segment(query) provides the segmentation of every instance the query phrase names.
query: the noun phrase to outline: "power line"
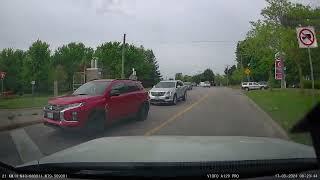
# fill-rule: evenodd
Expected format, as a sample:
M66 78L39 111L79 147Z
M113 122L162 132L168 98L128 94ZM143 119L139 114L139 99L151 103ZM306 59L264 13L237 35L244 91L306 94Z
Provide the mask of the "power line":
M235 43L238 41L230 41L216 40L202 40L200 41L191 41L191 43Z
M233 44L238 42L238 41L218 40L194 40L192 41L169 41L171 42L167 41L132 41L135 43L151 43L168 44L196 44L200 43L215 44L224 43L229 44Z

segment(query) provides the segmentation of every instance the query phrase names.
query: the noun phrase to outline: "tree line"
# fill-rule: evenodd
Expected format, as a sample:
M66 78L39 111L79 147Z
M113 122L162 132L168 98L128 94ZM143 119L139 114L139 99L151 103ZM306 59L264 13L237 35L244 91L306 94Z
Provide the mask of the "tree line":
M119 42L107 42L100 45L95 49L86 46L82 43L78 43L72 42L62 46L53 51L49 49L49 44L41 40L37 40L25 51L20 49L6 48L0 51L0 71L6 72L6 76L4 79L4 90L22 94L31 92L31 81L36 81L35 88L38 92L48 93L53 91L53 81L57 80L59 84L59 90L68 91L72 90L73 76L75 72L83 72L85 68L90 67L90 62L92 58L98 58L98 67L102 69L103 78L113 79L121 77L121 60L122 44ZM151 86L160 81L161 77L157 60L151 49L146 49L142 46L138 47L131 44L125 44L125 77L129 77L132 72L132 68L135 68L139 80L147 87Z
M208 68L209 69L206 69L201 73L194 75L184 75L181 73L177 73L175 74L175 78L176 80L180 80L186 82L193 82L199 84L201 82L208 81L212 83L212 84L215 83L215 76L212 70Z
M251 23L252 27L250 31L247 34L245 39L237 43L236 52L236 66L225 70L225 74L228 74L231 84L240 84L240 82L249 80L256 81L267 81L274 87L280 86L280 82L275 80L274 79L274 66L275 54L279 52L284 54L284 61L287 86L299 86L302 88L311 88L310 75L310 67L308 57L307 49L301 49L298 45L296 33L296 27L303 26L314 26L318 42L320 39L320 8L291 2L287 0L266 0L267 5L261 12L263 18ZM320 88L320 48L310 49L313 63L315 82L315 87ZM251 72L248 77L243 71L248 68Z

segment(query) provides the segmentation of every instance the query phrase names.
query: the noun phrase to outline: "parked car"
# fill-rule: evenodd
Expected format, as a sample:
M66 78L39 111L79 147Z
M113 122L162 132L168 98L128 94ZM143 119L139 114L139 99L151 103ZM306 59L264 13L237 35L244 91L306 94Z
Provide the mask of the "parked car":
M177 104L178 99L179 100L181 100L185 101L187 97L187 86L184 85L182 81L178 80L172 80L170 81L161 81L152 88L149 92L150 100L151 104L162 103L164 103Z
M187 86L187 90L192 90L193 87L191 82L184 82L184 86L185 84Z
M210 89L211 85L209 81L204 81L206 82L200 82L200 86L203 87L209 87Z
M107 122L111 122L117 119L121 119L127 117L134 117L138 120L146 120L148 115L149 107L149 96L140 82L131 80L95 80L86 83L81 86L70 95L58 97L49 100L48 104L43 108L44 114L44 124L48 126L60 129L85 129L91 131L103 130Z
M260 84L256 82L243 82L241 85L241 89L243 89L247 91L252 90L258 90L256 89L260 90L263 90L268 88L268 85L266 84Z
M269 86L268 87L268 82L264 81L259 81L261 82L258 82L262 87L263 85L266 90Z

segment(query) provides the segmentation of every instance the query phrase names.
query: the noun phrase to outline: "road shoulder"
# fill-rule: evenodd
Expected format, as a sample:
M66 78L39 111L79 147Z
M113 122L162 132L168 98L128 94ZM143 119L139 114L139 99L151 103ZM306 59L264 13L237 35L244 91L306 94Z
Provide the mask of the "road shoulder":
M250 98L246 95L240 90L239 90L244 97L246 97L246 98L252 107L253 107L258 111L260 112L262 116L264 116L263 120L264 119L267 120L269 124L281 134L282 138L288 140L290 139L288 135L284 129L274 120L269 116L270 115L265 112L265 111L261 109L259 105L258 105Z

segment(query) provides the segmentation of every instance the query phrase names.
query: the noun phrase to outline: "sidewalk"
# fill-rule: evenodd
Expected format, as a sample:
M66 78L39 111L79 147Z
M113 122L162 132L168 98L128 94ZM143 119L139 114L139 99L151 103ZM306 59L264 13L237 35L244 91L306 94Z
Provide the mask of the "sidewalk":
M39 123L41 122L42 114L42 108L26 108L22 109L0 109L0 131L4 131L13 129L30 125Z

